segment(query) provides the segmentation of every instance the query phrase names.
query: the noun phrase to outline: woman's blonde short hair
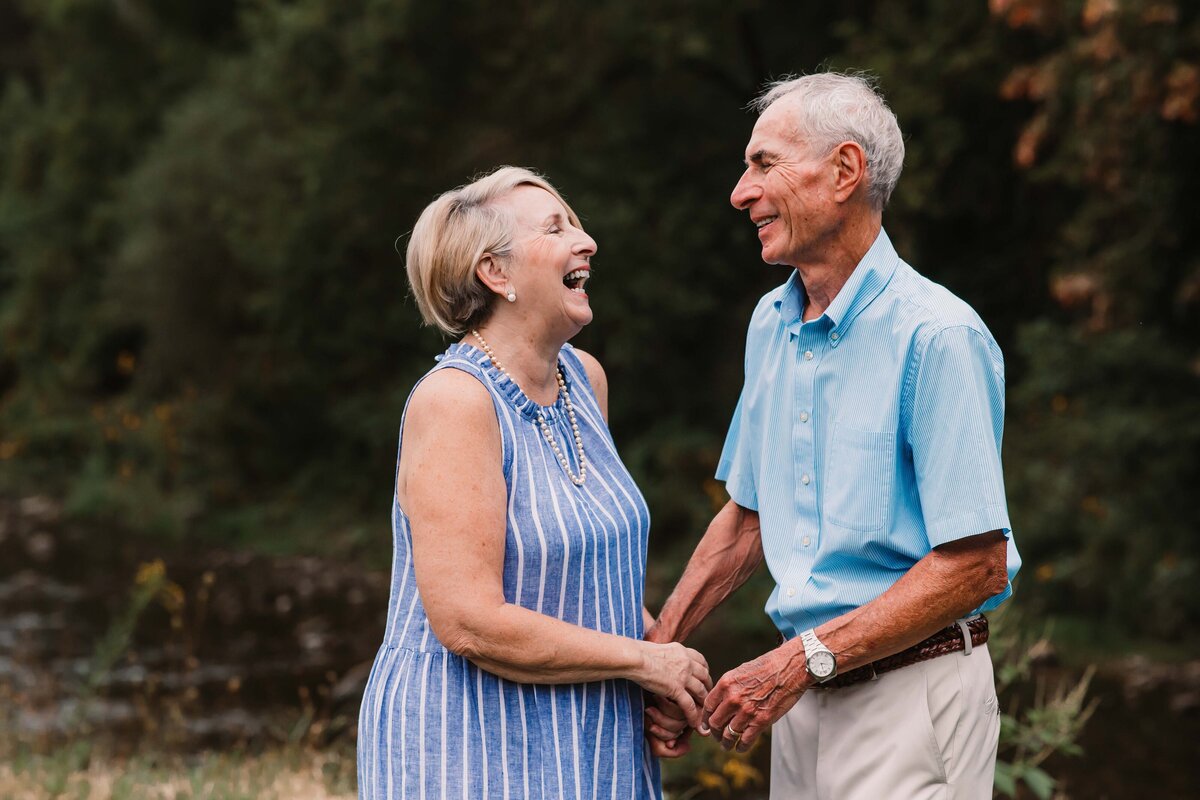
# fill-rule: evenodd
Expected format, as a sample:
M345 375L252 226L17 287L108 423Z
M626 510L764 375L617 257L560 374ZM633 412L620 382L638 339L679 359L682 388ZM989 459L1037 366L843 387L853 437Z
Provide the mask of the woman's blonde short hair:
M476 266L486 253L505 260L512 255L514 219L497 202L519 186L532 185L546 190L562 203L572 224L580 228L579 218L554 187L543 177L525 168L504 166L467 184L442 194L425 208L414 226L407 249L406 265L409 282L425 324L435 325L450 335L459 335L486 322L498 297L476 276Z

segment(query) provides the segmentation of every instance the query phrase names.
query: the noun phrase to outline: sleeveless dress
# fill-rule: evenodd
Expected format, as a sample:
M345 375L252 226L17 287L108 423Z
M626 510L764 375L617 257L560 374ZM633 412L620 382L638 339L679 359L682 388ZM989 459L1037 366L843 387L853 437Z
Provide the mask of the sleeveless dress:
M661 798L660 767L643 740L643 691L630 680L616 679L577 684L543 685L512 682L490 673L445 649L431 630L415 583L410 523L393 493L394 559L385 640L373 664L360 711L357 749L359 797L368 800L407 798L499 798L526 799ZM589 467L583 487L574 486L543 436L535 416L540 409L576 475L577 456L562 396L550 407L537 406L479 350L456 342L428 374L453 367L476 377L491 394L502 437L502 466L507 488L507 523L502 585L506 601L580 626L637 639L643 636L642 608L649 516L645 501L619 458L581 362L568 344L560 351L559 364L572 400Z

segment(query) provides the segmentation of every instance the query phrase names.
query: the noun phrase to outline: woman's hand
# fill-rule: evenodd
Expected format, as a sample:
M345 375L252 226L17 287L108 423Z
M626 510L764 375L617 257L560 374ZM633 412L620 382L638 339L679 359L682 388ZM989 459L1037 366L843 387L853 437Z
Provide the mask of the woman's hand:
M678 706L691 728L700 727L703 704L712 683L706 660L700 653L679 643L656 644L641 641L642 666L633 674L633 680L649 692L671 700Z

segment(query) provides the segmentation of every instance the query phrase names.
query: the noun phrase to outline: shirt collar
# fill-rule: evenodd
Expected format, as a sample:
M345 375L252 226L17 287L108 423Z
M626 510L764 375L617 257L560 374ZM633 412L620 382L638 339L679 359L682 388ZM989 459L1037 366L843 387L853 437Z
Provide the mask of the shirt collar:
M875 240L824 314L843 335L855 318L885 287L895 272L898 256L885 231L881 228ZM793 271L781 294L774 302L774 307L789 328L798 327L806 298L806 294L798 271Z
M794 270L790 277L784 285L783 290L773 304L775 309L780 315L785 325L789 327L798 326L806 297L805 291L799 276L798 270Z

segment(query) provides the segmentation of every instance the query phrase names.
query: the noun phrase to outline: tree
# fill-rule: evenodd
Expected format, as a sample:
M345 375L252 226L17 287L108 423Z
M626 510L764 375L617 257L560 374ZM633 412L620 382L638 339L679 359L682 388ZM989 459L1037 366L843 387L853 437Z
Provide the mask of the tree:
M1029 181L1058 202L1046 212L1060 220L1047 254L1051 267L1049 295L1057 305L1055 312L1021 326L1018 349L1029 370L1013 394L1010 455L1018 466L1014 497L1019 523L1028 530L1026 556L1047 608L1119 620L1131 629L1159 635L1182 636L1200 617L1200 545L1195 536L1200 513L1185 497L1184 487L1200 484L1200 373L1196 350L1200 321L1200 234L1193 221L1200 214L1195 187L1200 170L1200 15L1197 8L1165 2L1087 2L1069 10L1056 3L992 1L995 16L1035 39L1041 53L1013 69L1001 87L1001 96L1033 110L1013 150L1013 162Z

